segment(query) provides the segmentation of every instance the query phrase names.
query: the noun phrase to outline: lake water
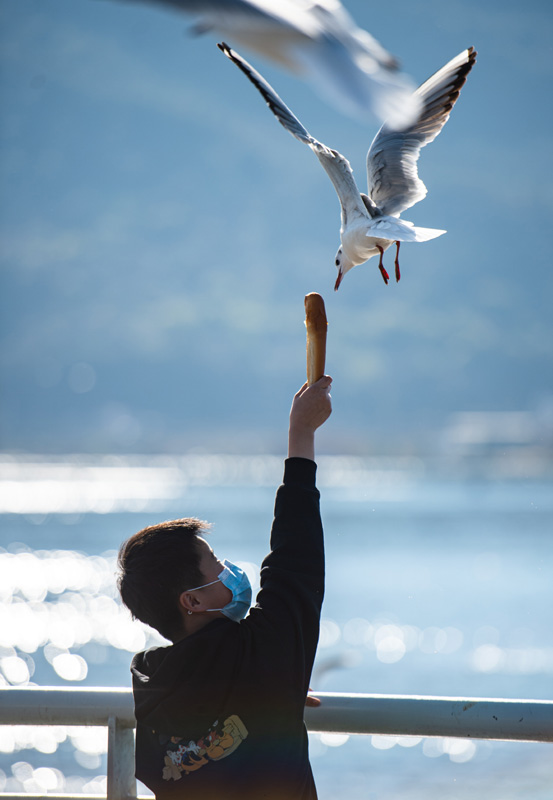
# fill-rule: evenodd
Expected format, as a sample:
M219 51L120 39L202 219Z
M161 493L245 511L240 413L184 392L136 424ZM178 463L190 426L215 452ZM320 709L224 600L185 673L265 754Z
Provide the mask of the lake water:
M321 458L319 472L327 557L327 586L320 643L312 683L314 690L402 694L553 699L553 494L548 480L508 478L482 470L462 473L429 467L417 459L375 459ZM179 459L4 459L0 464L0 681L9 684L128 686L131 653L160 640L129 617L118 602L113 581L115 552L122 540L148 523L191 514L216 523L210 539L218 555L243 563L253 578L267 549L275 489L282 477L281 459L198 456ZM465 798L549 800L553 797L553 749L546 744L362 736L311 736L311 757L320 799ZM4 791L105 791L105 729L0 728L0 789Z

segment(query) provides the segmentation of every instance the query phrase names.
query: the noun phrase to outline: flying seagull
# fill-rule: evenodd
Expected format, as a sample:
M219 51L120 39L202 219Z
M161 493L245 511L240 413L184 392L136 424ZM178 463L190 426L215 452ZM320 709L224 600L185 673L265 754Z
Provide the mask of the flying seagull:
M399 252L400 242L422 242L438 237L447 231L428 228L415 227L413 223L399 218L400 213L425 197L428 191L418 176L417 163L421 148L435 139L443 127L475 61L477 52L471 47L463 51L422 84L415 92L423 105L415 122L403 131L392 130L386 123L381 127L370 146L367 157L368 194L359 192L348 160L337 151L331 149L311 136L301 123L259 73L224 42L217 46L239 67L259 91L278 120L291 134L311 148L330 178L338 195L341 207L341 245L337 251L335 263L339 273L334 288L338 289L345 272L379 254L379 268L386 285L390 278L383 264L383 252L396 242L395 279L400 281Z
M234 42L239 46L254 51L312 84L321 95L343 111L363 122L375 117L399 128L411 123L418 111L418 99L413 94L416 85L404 74L400 72L397 60L365 30L359 28L339 0L125 0L132 2L143 2L196 16L197 21L192 30L200 34L213 32L219 37Z

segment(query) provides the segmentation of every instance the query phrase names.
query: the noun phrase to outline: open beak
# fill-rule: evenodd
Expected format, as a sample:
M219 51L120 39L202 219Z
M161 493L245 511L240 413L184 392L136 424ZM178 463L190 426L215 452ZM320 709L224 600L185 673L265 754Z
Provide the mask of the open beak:
M334 290L337 291L341 283L344 274L341 269L340 269L338 273L338 276L335 283Z

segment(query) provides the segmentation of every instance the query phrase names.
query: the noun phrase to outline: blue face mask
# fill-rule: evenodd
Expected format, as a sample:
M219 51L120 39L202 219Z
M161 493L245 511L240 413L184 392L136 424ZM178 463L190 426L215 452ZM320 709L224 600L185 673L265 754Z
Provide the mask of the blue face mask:
M232 595L232 600L222 608L206 609L208 612L220 611L227 617L233 621L238 622L245 617L251 605L252 593L251 585L247 574L238 566L227 560L223 560L224 568L215 581L188 590L193 591L215 584L219 581L231 591Z

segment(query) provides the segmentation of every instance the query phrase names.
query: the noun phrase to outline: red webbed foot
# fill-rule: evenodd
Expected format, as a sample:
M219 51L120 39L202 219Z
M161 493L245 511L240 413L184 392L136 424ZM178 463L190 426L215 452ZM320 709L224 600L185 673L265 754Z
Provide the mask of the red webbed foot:
M379 269L386 285L388 284L389 279L389 275L384 267L383 262L383 255L384 251L382 247L375 245L380 252Z

